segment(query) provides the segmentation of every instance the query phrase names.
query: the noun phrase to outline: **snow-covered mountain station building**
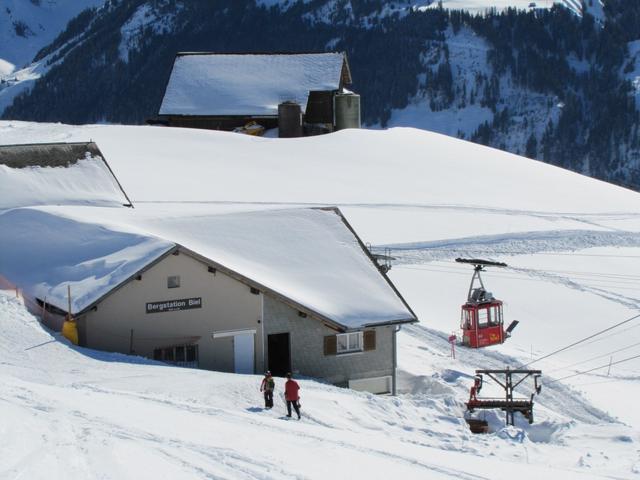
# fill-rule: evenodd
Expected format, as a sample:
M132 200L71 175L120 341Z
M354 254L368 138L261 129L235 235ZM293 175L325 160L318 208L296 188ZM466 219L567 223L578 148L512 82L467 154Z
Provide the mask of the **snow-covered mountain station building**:
M227 213L193 218L162 219L144 225L96 223L95 207L60 207L56 208L17 208L0 216L0 249L9 261L3 263L1 274L22 288L44 308L46 324L58 330L68 309L67 286L71 288L71 312L77 321L80 346L144 356L172 364L239 373L258 373L270 368L276 376L292 372L329 381L335 384L379 393L393 391L395 382L396 334L399 325L417 321L416 316L337 208L305 208ZM85 162L94 161L84 157L57 173L62 176L81 175ZM134 209L118 208L122 220L136 215ZM103 169L101 183L109 183L111 172ZM31 175L42 182L42 172L31 168ZM113 203L124 203L115 195Z

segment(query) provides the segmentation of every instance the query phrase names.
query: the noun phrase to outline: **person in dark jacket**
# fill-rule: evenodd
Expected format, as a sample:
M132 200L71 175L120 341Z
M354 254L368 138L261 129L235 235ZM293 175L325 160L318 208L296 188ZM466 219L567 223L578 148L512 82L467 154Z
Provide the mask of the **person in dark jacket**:
M300 412L300 408L299 399L300 399L299 392L300 387L296 381L292 379L292 373L286 373L287 380L285 384L285 398L288 412L287 417L291 417L291 410L292 405L299 419L301 418Z
M274 381L270 371L267 371L261 383L260 390L264 394L265 406L266 409L269 409L273 407L273 394L275 386L275 382Z

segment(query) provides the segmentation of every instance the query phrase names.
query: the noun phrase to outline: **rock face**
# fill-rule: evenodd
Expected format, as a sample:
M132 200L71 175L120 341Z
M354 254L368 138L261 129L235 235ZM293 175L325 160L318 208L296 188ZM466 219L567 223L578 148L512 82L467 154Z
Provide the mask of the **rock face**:
M12 73L17 80L0 80L0 107L4 118L75 123L105 122L141 123L158 112L176 51L250 52L255 51L347 51L356 90L362 95L362 124L375 127L413 126L451 135L523 155L636 189L640 187L640 143L638 101L640 89L640 3L615 0L585 2L585 12L571 2L544 9L513 1L518 10L480 12L470 3L466 11L447 11L425 1L299 2L262 0L255 3L227 0L216 2L167 0L115 2L79 15L57 39L40 51L26 74Z

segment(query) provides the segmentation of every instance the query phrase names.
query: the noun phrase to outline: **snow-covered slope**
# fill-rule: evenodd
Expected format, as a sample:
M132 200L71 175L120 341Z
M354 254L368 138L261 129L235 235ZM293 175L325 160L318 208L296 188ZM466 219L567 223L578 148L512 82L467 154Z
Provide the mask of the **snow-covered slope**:
M51 65L47 64L48 57L33 63L35 55L42 49L52 43L57 36L62 33L71 20L85 10L103 5L106 0L0 0L0 113L12 103L15 97L31 88L34 82L48 71Z
M453 81L452 90L457 92L456 98L449 107L443 108L441 94L430 92L428 80L423 79L417 94L412 97L407 107L392 110L388 123L388 127L414 127L471 140L483 123L490 124L496 118L491 108L479 99L480 91L488 86L477 83L479 78L489 78L495 73L489 62L491 46L487 41L467 27L463 27L455 33L450 27L445 33L446 56L451 69ZM504 145L503 149L513 152L523 151L529 137L532 133L537 139L541 139L549 121L557 123L561 113L561 103L556 99L551 102L548 94L534 91L516 83L510 75L505 75L500 79L499 86L500 91L497 112L507 108L514 114L504 132L493 128L493 133L500 139L494 143ZM434 49L423 60L425 70L433 69L432 65L444 61L445 55L444 50Z
M400 474L402 478L467 479L553 478L582 479L611 475L626 476L638 468L635 449L636 435L630 428L610 423L596 426L593 411L588 422L578 423L560 413L545 410L546 421L529 428L527 435L514 428L486 437L473 437L461 418L466 379L464 373L449 369L447 380L426 378L411 382L415 392L397 397L378 397L302 380L301 385L303 421L286 421L281 380L277 379L275 409L269 412L259 407L258 376L224 374L168 367L151 361L71 347L61 338L44 330L11 294L0 292L0 319L3 330L0 347L4 439L0 447L3 460L0 475L7 478L186 478L254 479L309 478L373 478ZM563 397L577 410L581 406L564 393ZM491 424L499 425L500 420L490 415Z
M439 8L441 4L443 8L454 10L464 10L474 13L483 13L491 9L502 10L513 8L522 10L539 9L548 9L557 4L567 7L577 13L581 13L581 4L579 0L539 0L535 1L527 0L397 0L385 2L377 15L386 16L397 13L405 14L412 10L430 8ZM347 1L345 5L334 1L328 0L318 8L315 14L311 16L314 20L329 22L331 15L335 14L337 8L353 9ZM296 0L255 0L257 4L267 8L276 7L286 10L296 3ZM298 0L309 4L309 0Z
M464 206L479 208L556 212L603 213L640 211L640 197L634 192L536 161L532 161L512 154L434 133L415 129L401 128L386 131L354 130L339 132L328 137L314 137L286 140L258 138L221 132L157 127L115 126L94 126L72 127L66 125L17 122L0 122L0 138L8 143L27 143L35 138L44 141L83 141L88 138L95 140L133 203L196 203L201 202L337 205ZM175 175L178 162L196 174ZM211 181L202 182L203 176Z
M15 299L0 298L0 324L6 334L0 340L2 399L7 407L6 437L21 440L0 443L0 457L12 459L0 475L36 477L43 471L62 477L61 458L75 459L65 470L66 477L127 478L143 474L180 477L257 478L303 478L401 476L409 478L599 478L634 478L639 472L640 416L633 405L638 392L638 360L615 363L640 354L637 336L640 321L633 320L584 344L532 364L543 369L543 390L536 400L536 424L501 429L501 413L486 415L495 434L471 436L461 418L474 369L523 364L637 314L640 307L640 194L516 156L420 130L354 131L303 139L260 139L225 133L151 127L41 125L0 121L0 138L4 143L95 139L137 208L133 209L78 206L38 207L49 214L136 228L193 222L223 213L306 205L338 204L362 238L379 248L390 247L395 259L390 275L422 322L402 329L399 338L400 397L373 397L303 381L303 422L281 420L282 402L271 412L261 411L257 377L182 370L145 362L133 365L123 357L70 348L41 330ZM477 352L458 347L455 360L450 358L447 336L458 327L459 307L466 295L471 270L453 262L456 256L479 256L508 262L510 269L486 272L485 280L495 295L505 301L505 317L522 321L506 344ZM553 381L603 365L590 373ZM531 392L528 384L519 393Z
M19 69L31 62L38 51L53 41L62 31L66 27L67 23L85 9L99 6L103 4L105 0L0 0L0 61L5 61Z

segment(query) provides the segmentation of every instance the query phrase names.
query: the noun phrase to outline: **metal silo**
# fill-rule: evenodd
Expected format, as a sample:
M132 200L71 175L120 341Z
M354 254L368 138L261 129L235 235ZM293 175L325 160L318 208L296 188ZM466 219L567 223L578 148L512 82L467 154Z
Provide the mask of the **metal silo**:
M360 96L353 93L337 93L334 97L334 104L335 126L336 130L339 130L349 128L361 128L360 105Z
M302 117L301 106L297 103L287 101L289 102L284 102L278 105L278 118L279 138L290 138L303 136Z

